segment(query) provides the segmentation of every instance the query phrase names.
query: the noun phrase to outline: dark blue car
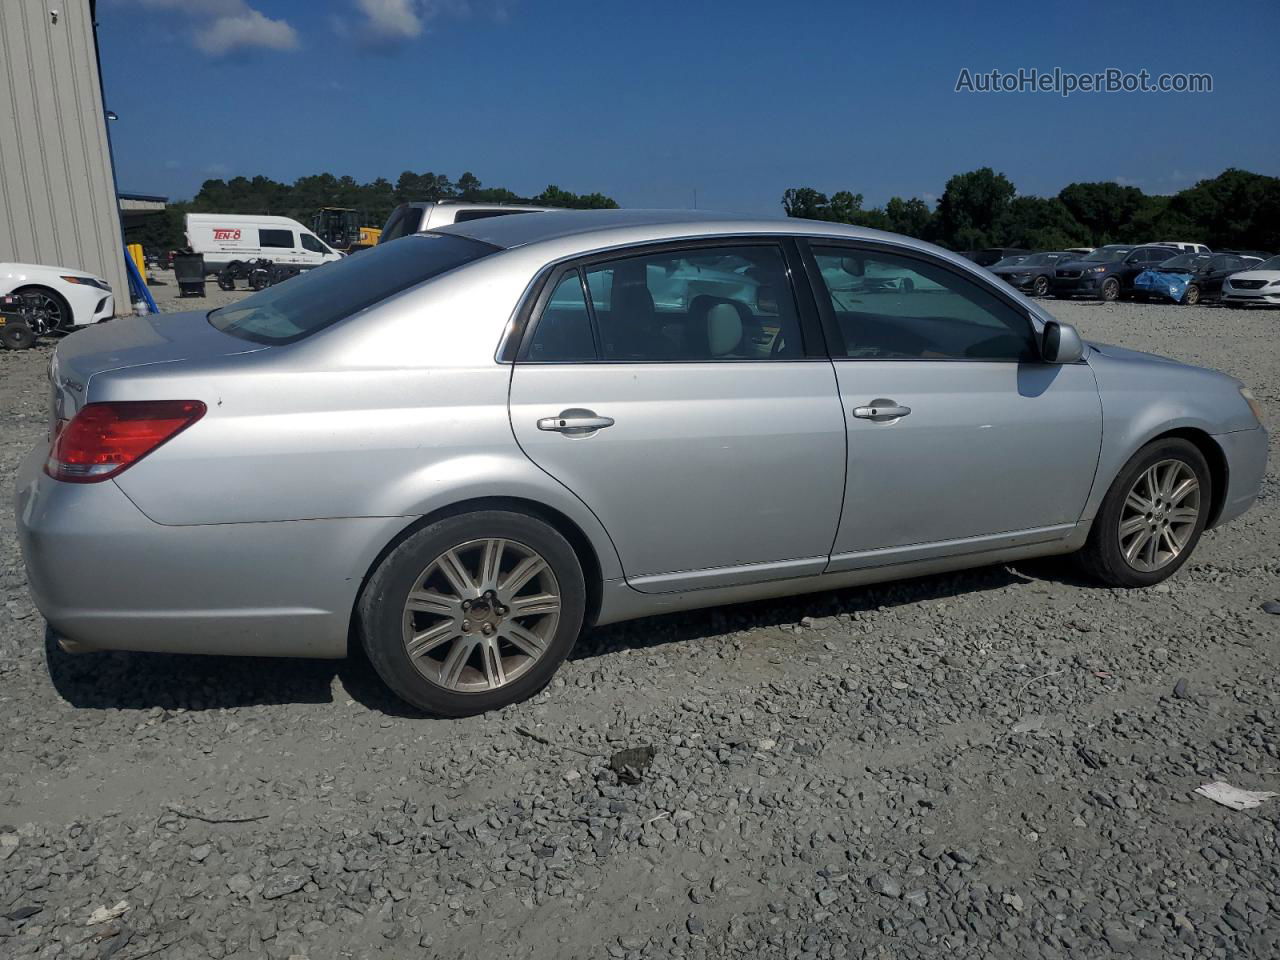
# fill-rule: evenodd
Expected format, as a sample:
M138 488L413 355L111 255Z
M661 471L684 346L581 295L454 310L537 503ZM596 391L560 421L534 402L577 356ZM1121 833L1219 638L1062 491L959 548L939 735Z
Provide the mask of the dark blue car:
M1056 266L1051 284L1051 292L1055 297L1064 298L1083 296L1109 301L1132 295L1134 278L1140 273L1182 252L1170 246L1113 244L1100 247L1081 259L1062 262Z

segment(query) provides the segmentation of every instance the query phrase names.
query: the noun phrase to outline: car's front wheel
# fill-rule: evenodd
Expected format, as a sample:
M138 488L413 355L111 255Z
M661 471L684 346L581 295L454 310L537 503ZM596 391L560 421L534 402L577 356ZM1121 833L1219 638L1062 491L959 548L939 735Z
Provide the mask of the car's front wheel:
M494 510L447 517L413 534L386 556L369 581L359 603L359 625L363 645L375 670L394 692L414 706L437 716L458 717L473 715L521 701L539 691L548 682L577 639L586 613L586 592L583 571L571 544L552 526L527 514Z
M1200 539L1207 521L1211 500L1211 475L1204 456L1195 445L1182 438L1168 438L1151 442L1136 453L1111 485L1092 526L1088 542L1078 557L1085 571L1108 585L1131 587L1149 586L1168 578L1186 562Z
M1045 297L1049 291L1049 282L1046 276L1037 276L1033 282L1033 287L1032 291L1034 296L1039 297Z
M1201 297L1201 292L1200 288L1197 284L1193 283L1187 287L1184 295L1183 302L1186 305L1193 306L1199 304Z
M1121 290L1119 281L1114 278L1108 278L1103 283L1101 287L1101 295L1103 300L1109 302L1119 300Z

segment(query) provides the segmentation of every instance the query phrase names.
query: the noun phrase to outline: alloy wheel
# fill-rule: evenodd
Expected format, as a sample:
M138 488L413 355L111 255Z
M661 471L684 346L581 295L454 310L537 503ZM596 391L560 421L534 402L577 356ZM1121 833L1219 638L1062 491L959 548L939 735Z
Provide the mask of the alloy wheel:
M60 302L51 294L37 290L22 294L20 313L37 336L47 334L60 328L63 320L63 314Z
M1158 462L1141 473L1126 496L1121 512L1118 529L1120 550L1128 566L1145 573L1160 570L1180 556L1193 535L1201 510L1200 482L1190 465L1181 460L1167 459Z
M511 539L485 539L466 542L443 552L418 576L404 604L403 635L405 650L418 672L430 682L453 692L478 693L495 690L516 681L540 659L556 634L562 602L559 585L549 563L534 549Z

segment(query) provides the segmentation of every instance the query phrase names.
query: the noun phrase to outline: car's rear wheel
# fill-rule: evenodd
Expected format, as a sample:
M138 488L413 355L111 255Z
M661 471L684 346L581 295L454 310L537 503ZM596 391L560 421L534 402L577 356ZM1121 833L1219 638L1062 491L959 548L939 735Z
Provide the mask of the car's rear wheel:
M1195 445L1179 437L1154 441L1136 453L1112 484L1094 521L1088 542L1078 558L1086 571L1101 581L1115 586L1136 587L1153 585L1171 576L1185 563L1196 546L1206 525L1212 495L1211 476L1204 456Z
M1115 301L1119 299L1120 295L1120 282L1115 278L1108 278L1103 283L1101 287L1101 296L1104 301Z
M37 286L26 286L13 291L13 295L20 298L22 302L21 312L25 320L37 335L69 329L73 322L72 312L66 300L57 293L49 288Z
M1183 304L1193 306L1199 304L1201 297L1201 290L1197 284L1193 283L1186 288L1183 300Z
M1049 282L1047 277L1041 276L1037 276L1033 282L1033 286L1032 291L1034 296L1041 297L1045 297L1049 290Z
M358 608L361 638L373 667L392 690L410 704L437 716L462 717L480 713L524 700L544 687L567 655L581 630L587 602L582 568L569 542L550 525L530 515L504 511L482 511L445 518L411 535L382 561L366 586Z

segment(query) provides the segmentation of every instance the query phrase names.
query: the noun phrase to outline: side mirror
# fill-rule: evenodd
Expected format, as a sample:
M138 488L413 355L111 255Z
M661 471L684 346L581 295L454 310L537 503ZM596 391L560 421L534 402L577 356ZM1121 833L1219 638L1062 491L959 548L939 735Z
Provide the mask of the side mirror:
M1084 356L1084 345L1077 331L1072 325L1049 320L1044 327L1041 350L1042 358L1046 363L1065 364L1077 362Z

